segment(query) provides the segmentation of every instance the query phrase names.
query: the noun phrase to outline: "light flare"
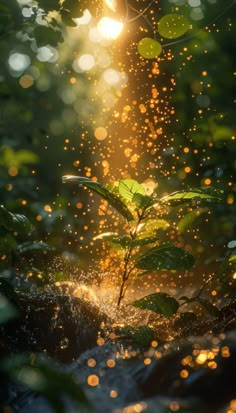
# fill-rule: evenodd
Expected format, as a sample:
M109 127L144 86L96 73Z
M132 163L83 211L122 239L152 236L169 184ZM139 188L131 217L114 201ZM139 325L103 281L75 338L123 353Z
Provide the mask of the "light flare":
M117 1L115 0L104 0L104 2L109 8L111 10L114 12L116 11L117 7Z
M107 40L114 40L118 38L122 31L124 26L124 24L120 21L107 17L102 17L97 26L100 33L103 38Z

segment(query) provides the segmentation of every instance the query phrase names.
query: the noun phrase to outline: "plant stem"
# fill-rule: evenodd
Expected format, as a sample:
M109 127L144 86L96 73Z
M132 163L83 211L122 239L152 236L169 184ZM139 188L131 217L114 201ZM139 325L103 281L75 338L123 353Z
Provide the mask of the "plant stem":
M133 247L129 247L126 252L124 259L124 268L122 277L122 281L119 294L117 305L117 308L119 308L121 302L124 297L124 289L127 281L129 277L129 274L128 267Z
M129 268L130 259L134 248L133 246L129 245L127 248L124 258L124 268L122 276L122 282L120 288L118 300L117 305L117 309L119 309L121 302L125 295L127 281L128 281L132 268ZM138 217L136 225L134 229L130 234L132 240L136 240L137 234L138 227L142 220L145 219L144 212L145 214L145 209L141 212L137 211Z

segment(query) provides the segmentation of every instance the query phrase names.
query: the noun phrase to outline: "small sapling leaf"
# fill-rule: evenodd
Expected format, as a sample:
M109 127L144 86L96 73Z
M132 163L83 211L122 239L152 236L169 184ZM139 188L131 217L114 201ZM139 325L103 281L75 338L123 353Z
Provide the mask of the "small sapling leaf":
M131 304L136 307L143 309L150 310L163 315L167 317L170 317L178 311L179 305L178 301L176 299L165 293L157 293L151 294L142 298L138 300L133 301Z
M65 183L77 184L77 185L82 187L86 187L91 190L100 195L104 199L124 217L127 221L131 221L134 219L132 214L124 202L116 195L98 182L95 182L88 178L84 177L70 175L66 175L62 177L62 182Z
M156 269L169 270L188 269L193 266L195 261L193 256L188 253L182 249L175 246L169 243L156 246L150 249L136 261L135 267L139 269L146 270L158 270Z
M138 194L145 195L145 191L142 185L140 184L136 181L132 179L124 179L119 181L119 185L118 190L119 188L119 194L126 200L130 202L133 202L134 195Z

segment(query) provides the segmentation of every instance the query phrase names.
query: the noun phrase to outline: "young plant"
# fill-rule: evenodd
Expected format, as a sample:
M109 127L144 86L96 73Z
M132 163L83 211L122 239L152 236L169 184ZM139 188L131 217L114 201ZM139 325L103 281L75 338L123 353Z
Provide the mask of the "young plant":
M123 233L121 234L111 232L98 235L95 239L103 239L107 241L114 247L119 247L123 252L123 258L121 268L121 280L117 304L118 309L125 296L127 288L131 279L144 275L157 270L187 270L193 266L195 261L193 256L188 253L184 250L170 243L161 243L159 239L158 232L160 228L166 229L169 225L166 221L158 217L158 213L166 206L173 206L185 203L190 203L194 205L204 202L210 202L219 201L219 195L213 188L204 188L185 191L178 191L158 199L156 194L147 195L143 186L133 179L122 179L116 184L110 184L106 187L85 177L67 175L62 178L63 183L69 183L78 185L80 187L86 187L100 195L104 199L122 215L126 222ZM176 313L179 307L178 301L173 297L165 293L160 292L151 294L133 302L132 305L142 309L148 309L158 313L169 317Z

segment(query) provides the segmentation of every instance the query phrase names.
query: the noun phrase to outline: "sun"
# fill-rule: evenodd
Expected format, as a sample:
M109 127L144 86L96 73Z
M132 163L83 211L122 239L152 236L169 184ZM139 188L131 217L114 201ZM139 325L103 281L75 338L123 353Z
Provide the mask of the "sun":
M104 39L113 40L114 40L119 37L123 29L124 25L122 22L108 17L102 17L98 24L98 29L100 33Z

